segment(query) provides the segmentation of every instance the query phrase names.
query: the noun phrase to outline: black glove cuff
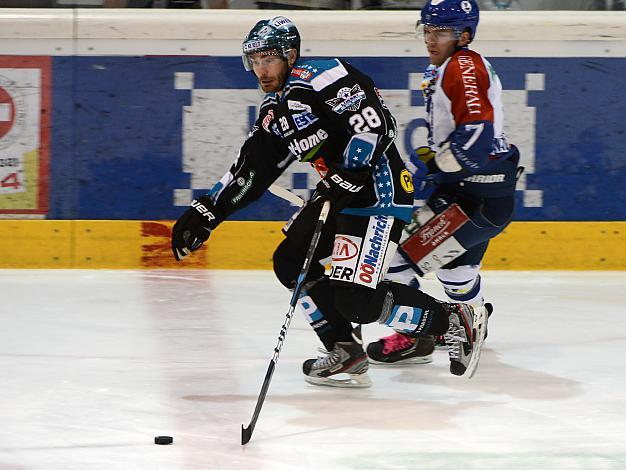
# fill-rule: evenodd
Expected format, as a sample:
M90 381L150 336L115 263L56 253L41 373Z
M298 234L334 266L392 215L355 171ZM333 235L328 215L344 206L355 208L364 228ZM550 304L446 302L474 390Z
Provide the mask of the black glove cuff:
M330 169L329 174L335 173L342 177L343 179L348 181L355 185L362 185L366 183L368 178L371 174L371 167L367 166L363 166L358 168L348 169L341 167L334 167Z
M215 205L212 199L208 195L204 195L192 201L191 206L193 208L202 216L207 227L213 230L226 218L223 212L219 207Z

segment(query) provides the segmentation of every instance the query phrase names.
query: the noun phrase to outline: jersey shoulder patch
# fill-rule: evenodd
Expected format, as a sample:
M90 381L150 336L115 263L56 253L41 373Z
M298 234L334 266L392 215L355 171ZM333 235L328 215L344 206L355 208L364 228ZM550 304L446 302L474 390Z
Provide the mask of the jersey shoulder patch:
M343 77L349 74L343 65L337 58L332 59L321 59L299 60L291 70L290 83L305 83L310 85L317 91L319 91Z

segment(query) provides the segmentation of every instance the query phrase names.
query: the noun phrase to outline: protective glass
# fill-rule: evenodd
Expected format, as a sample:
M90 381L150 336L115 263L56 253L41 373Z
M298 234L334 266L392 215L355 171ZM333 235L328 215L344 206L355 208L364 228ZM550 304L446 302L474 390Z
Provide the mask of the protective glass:
M278 61L284 59L283 54L276 50L267 50L267 51L247 53L242 54L242 58L243 64L246 71L253 71L254 67L270 66L274 64Z
M426 43L429 42L439 43L453 40L457 40L461 37L459 32L449 27L438 26L427 24L422 24L418 21L416 25L416 37L420 40Z

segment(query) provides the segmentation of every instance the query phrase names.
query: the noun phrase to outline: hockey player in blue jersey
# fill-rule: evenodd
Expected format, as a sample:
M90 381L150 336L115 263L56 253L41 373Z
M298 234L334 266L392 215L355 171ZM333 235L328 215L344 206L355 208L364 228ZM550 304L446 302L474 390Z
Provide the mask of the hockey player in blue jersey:
M286 237L273 254L274 270L280 282L288 288L294 288L306 254L322 204L328 199L331 208L305 282L301 302L310 305L312 325L328 351L321 358L306 360L303 365L305 380L317 384L356 386L369 386L367 357L358 338L354 337L351 323L379 322L400 328L408 334L443 334L464 351L463 364L451 365L453 374L462 375L473 353L475 341L474 327L483 322L484 312L458 303L444 303L408 286L389 281L383 282L387 267L395 253L404 225L411 219L413 196L412 180L393 142L397 132L395 122L370 78L341 59L307 60L300 58L300 34L288 18L277 17L257 22L243 42L243 60L246 69L253 72L266 96L261 105L258 118L233 165L209 193L196 199L172 228L172 248L175 259L180 260L202 246L213 230L230 215L259 198L289 164L297 160L314 165L322 177L311 198L284 228ZM330 273L326 275L321 260L330 259ZM348 380L336 380L339 373L348 374Z
M450 301L482 306L484 302L479 270L490 239L501 233L511 220L514 207L519 154L515 146L509 144L503 131L504 115L501 99L502 88L498 77L490 63L468 46L475 36L479 20L479 9L474 0L428 1L421 12L418 30L428 50L430 62L422 84L429 124L429 145L420 148L410 157L415 166L416 209L413 222L405 228L405 238L389 270L387 278L419 287L418 276L434 271ZM372 362L386 364L431 362L435 341L430 335L415 337L399 331L368 345L367 352ZM457 231L435 241L433 236L443 217L456 214L454 204L468 216ZM486 304L490 314L492 305Z

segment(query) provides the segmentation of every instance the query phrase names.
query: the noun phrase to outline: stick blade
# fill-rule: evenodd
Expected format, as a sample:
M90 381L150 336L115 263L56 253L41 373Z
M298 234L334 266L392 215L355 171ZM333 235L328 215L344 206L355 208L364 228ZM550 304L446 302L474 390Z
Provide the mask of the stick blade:
M246 444L250 441L252 434L253 428L252 426L248 426L247 428L242 425L241 441L241 445L245 445Z

